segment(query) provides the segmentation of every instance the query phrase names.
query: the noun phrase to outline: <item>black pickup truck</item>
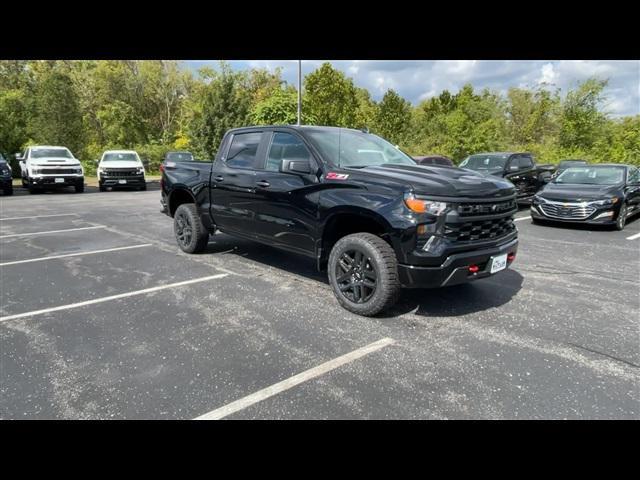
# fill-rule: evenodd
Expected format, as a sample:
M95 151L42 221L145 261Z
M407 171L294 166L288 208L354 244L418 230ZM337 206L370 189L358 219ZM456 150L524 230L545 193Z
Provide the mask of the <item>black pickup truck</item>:
M536 164L534 157L531 153L523 152L519 153L509 152L495 152L470 155L460 163L459 167L490 175L506 178L515 185L517 192L517 202L530 204L533 197L552 177L556 167L550 164L540 165Z
M378 136L361 131L334 127L292 126L236 128L226 133L213 162L181 162L164 166L161 201L165 212L174 219L175 236L181 249L189 253L201 252L206 248L209 236L217 231L267 244L310 257L320 270L327 269L330 283L339 302L345 308L360 315L373 315L394 304L402 287L443 287L487 277L508 267L515 258L518 242L513 216L517 209L514 185L507 181L452 167L436 166L418 166L409 156Z

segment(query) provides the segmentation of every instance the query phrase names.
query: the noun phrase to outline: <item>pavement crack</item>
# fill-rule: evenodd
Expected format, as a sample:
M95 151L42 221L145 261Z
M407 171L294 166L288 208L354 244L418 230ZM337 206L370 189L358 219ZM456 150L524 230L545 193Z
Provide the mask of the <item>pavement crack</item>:
M612 360L620 362L635 368L640 368L640 365L634 363L615 356L604 353L593 349L569 342L566 342L566 345L569 345L573 347L593 353L602 356L612 359Z

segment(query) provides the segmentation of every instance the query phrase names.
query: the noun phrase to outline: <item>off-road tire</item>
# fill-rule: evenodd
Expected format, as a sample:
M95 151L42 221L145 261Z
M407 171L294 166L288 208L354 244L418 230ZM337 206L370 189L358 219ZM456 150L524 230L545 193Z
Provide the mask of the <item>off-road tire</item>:
M342 307L354 313L364 316L373 316L393 306L398 300L401 290L397 267L397 259L395 253L389 244L381 238L373 234L364 232L349 235L338 240L331 250L328 263L328 277L335 296ZM360 258L360 269L354 267L357 261L357 251L364 256ZM345 269L345 259L350 258L353 251L353 263L346 263L351 269ZM367 281L375 284L375 288L363 283ZM375 282L369 276L375 274ZM338 278L349 277L341 281ZM359 301L354 301L358 296L359 290ZM367 298L367 289L370 291Z
M190 203L180 205L177 209L174 215L174 233L176 236L176 240L180 248L187 253L199 253L205 250L208 244L209 234L200 220L195 204Z

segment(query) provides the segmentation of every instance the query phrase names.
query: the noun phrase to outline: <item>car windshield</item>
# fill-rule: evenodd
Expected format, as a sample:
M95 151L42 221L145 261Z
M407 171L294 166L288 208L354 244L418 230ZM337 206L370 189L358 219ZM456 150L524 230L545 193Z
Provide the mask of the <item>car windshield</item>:
M510 156L507 154L478 154L467 157L464 161L460 163L459 167L481 172L495 172L504 170L507 161Z
M416 165L416 162L389 142L373 134L344 129L312 130L307 133L311 141L326 159L335 166L357 168L387 164L397 164Z
M614 185L623 182L625 171L623 167L573 167L566 170L553 181L557 184L577 184L600 185Z
M69 150L62 148L39 148L37 149L31 149L31 158L44 158L48 157L65 158L74 158Z
M134 161L134 162L138 161L137 154L132 152L123 152L117 153L105 153L103 156L102 161Z
M4 162L5 160L4 155L3 157L2 153L0 153L0 162Z
M171 153L167 153L166 160L168 161L177 162L190 161L194 161L194 159L193 155L189 152L169 152Z

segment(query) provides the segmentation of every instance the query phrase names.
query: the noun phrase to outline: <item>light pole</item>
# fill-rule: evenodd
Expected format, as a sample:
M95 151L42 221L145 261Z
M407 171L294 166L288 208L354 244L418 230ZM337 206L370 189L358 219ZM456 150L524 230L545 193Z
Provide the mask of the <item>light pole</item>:
M301 88L302 81L301 80L301 60L298 60L298 96L297 117L297 126L301 125L301 103L302 99Z

